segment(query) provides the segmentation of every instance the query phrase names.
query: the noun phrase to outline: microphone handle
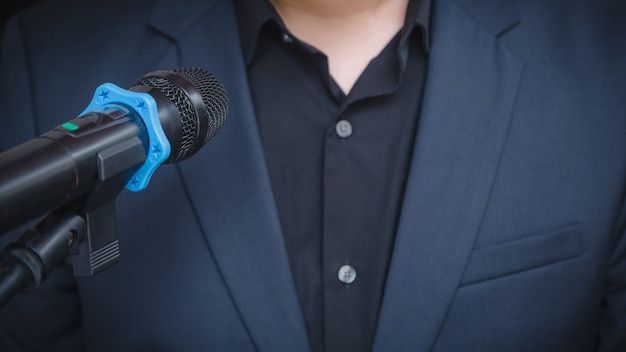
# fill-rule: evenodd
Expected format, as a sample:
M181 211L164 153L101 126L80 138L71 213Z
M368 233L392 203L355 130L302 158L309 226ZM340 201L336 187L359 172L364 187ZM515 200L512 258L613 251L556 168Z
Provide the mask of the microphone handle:
M98 179L97 155L101 151L135 137L139 137L143 143L146 154L148 145L148 134L142 121L133 110L121 105L113 104L100 111L91 112L65 123L42 135L0 154L0 235L32 219L41 216L50 211L77 199L89 192Z

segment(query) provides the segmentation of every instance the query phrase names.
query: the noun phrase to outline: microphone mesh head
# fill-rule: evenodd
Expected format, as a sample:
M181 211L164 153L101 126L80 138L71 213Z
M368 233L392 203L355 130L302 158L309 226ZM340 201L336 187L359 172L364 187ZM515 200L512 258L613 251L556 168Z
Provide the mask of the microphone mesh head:
M208 114L209 121L203 142L205 143L214 136L222 126L228 113L228 99L224 88L220 81L213 75L205 69L190 67L172 69L171 71L180 75L186 78L201 96Z
M155 88L172 102L178 111L182 128L181 141L171 141L171 154L166 163L181 161L193 155L216 134L222 126L228 114L228 98L221 82L212 74L204 69L193 67L185 67L168 70L156 71L148 74L137 81L134 86L142 85ZM201 98L201 102L196 100L198 94Z

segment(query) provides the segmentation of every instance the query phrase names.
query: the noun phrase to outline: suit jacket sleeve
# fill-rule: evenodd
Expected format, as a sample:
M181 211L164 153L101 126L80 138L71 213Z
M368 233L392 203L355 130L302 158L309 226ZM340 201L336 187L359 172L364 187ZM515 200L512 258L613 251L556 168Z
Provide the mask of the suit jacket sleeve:
M609 263L609 267L606 282L606 287L603 313L601 321L599 337L599 351L607 352L612 351L624 351L626 348L626 203L622 208L620 221L617 225L617 236Z

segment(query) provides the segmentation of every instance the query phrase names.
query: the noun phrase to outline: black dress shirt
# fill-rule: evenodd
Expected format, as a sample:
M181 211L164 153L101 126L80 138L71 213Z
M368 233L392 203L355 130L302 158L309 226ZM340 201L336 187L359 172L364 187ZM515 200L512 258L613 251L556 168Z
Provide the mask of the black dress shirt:
M427 62L430 0L410 1L404 27L369 64L348 94L344 94L329 74L327 56L291 34L269 2L256 0L237 0L243 51L246 59L249 82L258 121L263 147L295 284L306 323L313 351L367 351L371 349L381 303L418 122Z

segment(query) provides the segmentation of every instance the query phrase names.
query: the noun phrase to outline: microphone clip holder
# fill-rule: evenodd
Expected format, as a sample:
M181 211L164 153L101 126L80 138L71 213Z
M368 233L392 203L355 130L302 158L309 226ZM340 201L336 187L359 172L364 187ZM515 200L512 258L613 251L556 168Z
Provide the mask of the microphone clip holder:
M143 143L139 137L132 137L97 154L98 179L92 190L79 200L66 204L51 212L7 246L4 252L0 253L0 308L17 293L29 293L37 289L53 270L65 263L71 264L75 276L92 276L119 262L119 245L117 234L115 200L128 181L144 162L146 155Z

